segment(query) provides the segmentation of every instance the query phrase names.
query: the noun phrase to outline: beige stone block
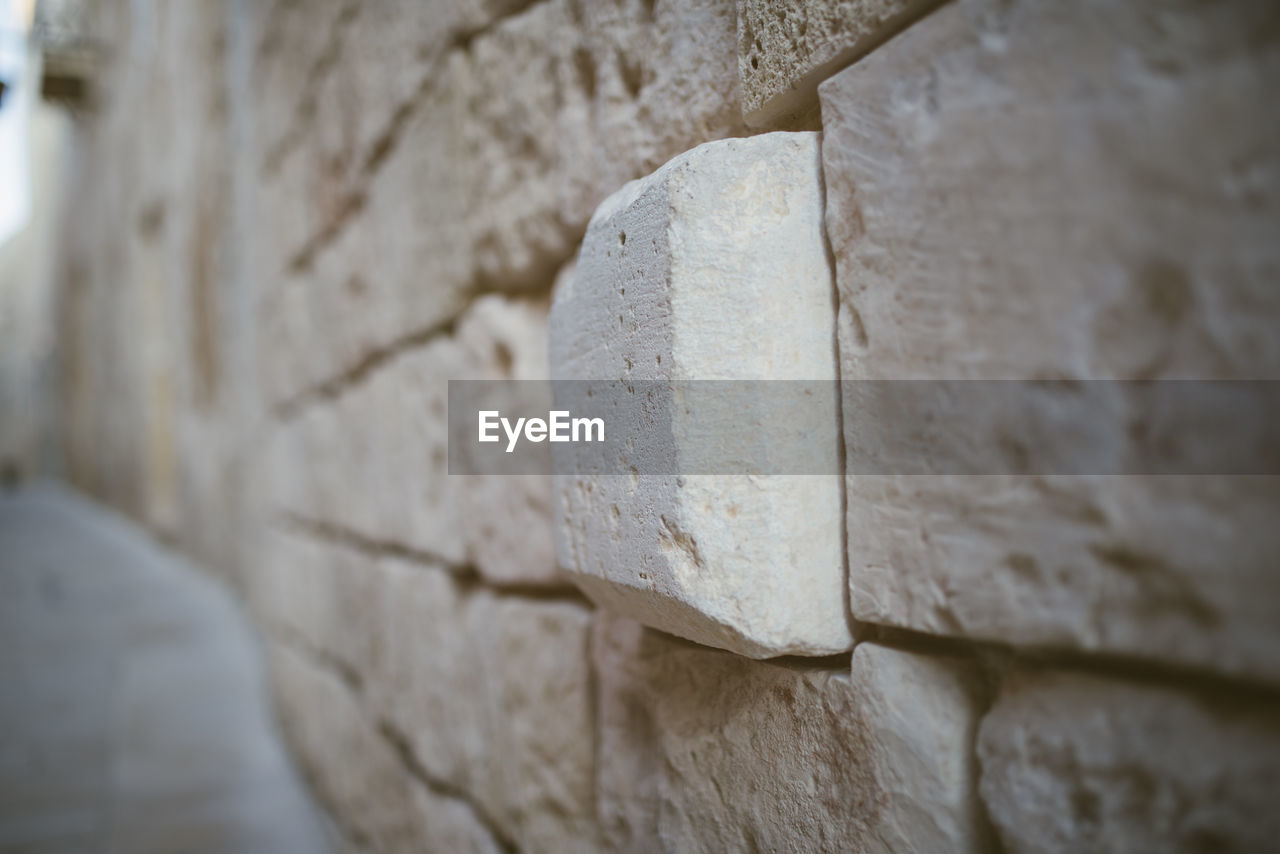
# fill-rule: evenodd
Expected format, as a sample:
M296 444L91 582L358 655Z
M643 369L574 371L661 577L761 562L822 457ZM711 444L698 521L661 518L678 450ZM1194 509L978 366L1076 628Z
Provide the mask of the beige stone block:
M307 535L278 529L271 529L263 536L253 569L246 574L244 590L254 614L266 630L327 659L348 674L364 674L374 665L374 634L369 622L378 618L381 593L376 559Z
M1094 676L1049 671L1008 677L993 707L980 726L981 797L1008 853L1032 852L1259 851L1270 849L1280 829L1274 805L1280 790L1280 735L1273 701L1234 701L1212 688L1202 693Z
M485 692L488 674L482 667L480 645L468 633L469 597L461 581L445 571L385 558L376 567L379 602L375 620L366 621L366 630L376 638L377 662L367 675L367 698L376 715L389 721L404 735L416 757L432 776L470 791L476 790L477 774L487 749L488 724L492 718L491 701Z
M572 253L594 207L607 193L695 144L741 131L734 60L734 10L731 0L708 0L675 6L620 2L582 4L550 0L481 27L468 43L421 63L420 87L388 114L385 94L363 95L407 65L398 46L369 69L370 81L331 72L307 134L263 181L268 275L320 281L308 290L315 321L296 345L304 348L302 385L283 388L283 399L335 375L379 348L449 322L464 309L477 288L508 290L544 288ZM354 56L383 52L367 19L380 13L362 5L342 46ZM415 32L431 16L416 7L402 16L405 33ZM368 127L368 116L387 113L381 128ZM391 40L397 46L412 40L402 34ZM497 8L463 14L496 14Z
M817 108L817 84L871 50L936 4L938 0L738 0L738 68L742 90L742 112L748 126L764 127Z
M532 602L513 596L479 597L473 602L468 625L472 638L491 638L481 642L489 687L487 752L482 790L494 805L495 816L522 850L553 852L588 852L600 850L594 814L596 745L590 736L594 719L594 697L588 652L591 612L573 602Z
M400 753L396 745L360 707L359 700L341 679L288 646L274 643L269 646L271 672L275 685L276 706L286 733L317 795L337 816L344 835L381 852L499 852L505 848L466 800L421 778Z
M1280 346L1271 331L1280 312L1280 251L1270 236L1280 222L1280 119L1258 109L1280 69L1269 8L1253 4L1051 5L964 0L947 5L821 86L828 230L837 268L842 379L1270 379L1280 375ZM849 471L847 509L851 604L855 618L936 633L1148 656L1275 678L1280 644L1280 577L1273 571L1280 492L1274 477L877 477ZM1099 410L1026 452L1071 451L1079 429L1115 424L1115 460L1131 452L1135 401L1118 385ZM882 412L845 405L846 447L877 428ZM1179 450L1189 460L1221 439L1201 433ZM1013 424L993 410L977 448Z
M587 648L590 613L578 603L530 600L494 595L434 569L387 559L380 568L384 618L379 622L379 661L368 677L370 702L399 731L429 774L469 794L495 827L522 849L537 851L594 850L593 812L594 748L590 736L592 703Z
M276 430L270 449L276 503L284 513L339 528L364 539L417 550L455 567L469 562L494 583L563 583L556 567L552 531L552 495L549 477L452 476L448 474L448 381L463 379L522 380L546 379L546 302L513 300L493 294L477 300L459 321L455 335L442 334L420 347L387 357L364 374L333 388L333 393L308 400Z
M673 160L652 175L624 187L603 203L591 222L573 280L557 290L550 321L552 377L559 380L835 380L832 338L814 331L833 329L830 273L821 227L822 200L816 134L775 134L705 144ZM838 479L831 477L699 473L689 450L704 426L674 405L658 434L678 473L654 473L642 450L624 451L614 474L558 473L558 554L562 565L593 600L664 631L757 658L788 654L823 655L849 648L853 644L844 607ZM735 414L743 434L768 436L786 427L787 413L745 403ZM810 439L832 473L838 470L835 400Z
M337 389L335 394L309 400L283 422L271 447L276 512L338 529L366 540L410 548L456 566L466 561L466 542L459 518L458 480L447 475L447 380L466 375L457 343L444 335L415 350L382 363L371 374Z
M922 656L864 644L854 650L852 673L793 663L756 662L661 635L628 620L601 615L594 630L594 656L600 688L598 811L608 846L622 850L815 850L957 852L983 850L971 747L981 693L969 662Z

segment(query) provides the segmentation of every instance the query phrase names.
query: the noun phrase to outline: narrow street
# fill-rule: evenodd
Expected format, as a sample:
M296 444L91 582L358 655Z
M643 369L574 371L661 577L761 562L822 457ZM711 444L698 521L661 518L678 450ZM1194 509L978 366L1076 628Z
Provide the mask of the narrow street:
M124 520L63 489L43 486L0 494L0 792L0 852L312 852L326 849L322 822L286 756L271 717L265 679L253 632L225 590L185 561L164 550Z

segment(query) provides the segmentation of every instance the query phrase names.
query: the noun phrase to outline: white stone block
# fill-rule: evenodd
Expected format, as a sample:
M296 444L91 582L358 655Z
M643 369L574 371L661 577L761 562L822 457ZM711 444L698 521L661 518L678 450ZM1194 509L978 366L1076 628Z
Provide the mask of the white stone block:
M1280 378L1280 290L1275 287L1280 266L1280 112L1257 108L1270 98L1280 63L1264 5L1042 3L965 0L947 5L821 86L828 231L837 268L841 380L1266 379ZM1280 526L1280 480L1273 477L1187 476L859 476L846 478L851 605L854 618L934 633L1155 657L1234 673L1280 677ZM1135 397L1118 384L1103 408L1008 455L1071 453L1080 431L1108 423L1115 460L1127 459L1144 428ZM882 411L844 406L846 449L881 425ZM1017 425L993 410L974 445L1001 454L1000 436ZM1210 431L1169 450L1190 460L1225 441Z
M557 289L550 320L552 379L658 380L835 380L833 291L822 231L822 195L817 134L777 134L708 143L674 159L648 178L628 184L603 203L590 223L574 278ZM850 648L851 638L844 608L838 477L786 475L566 475L557 476L558 548L561 564L592 600L665 631L753 657L827 654ZM830 472L838 471L835 401L814 426L814 445L829 452ZM741 414L744 430L770 435L788 414L746 407ZM679 461L683 441L696 430L673 407L669 449Z

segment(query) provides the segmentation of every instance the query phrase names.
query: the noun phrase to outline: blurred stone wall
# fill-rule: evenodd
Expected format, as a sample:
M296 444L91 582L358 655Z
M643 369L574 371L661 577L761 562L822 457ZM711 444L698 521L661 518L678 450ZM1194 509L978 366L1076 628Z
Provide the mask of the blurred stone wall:
M10 88L5 95L7 112L26 112L28 135L26 151L31 213L23 227L0 243L0 477L7 480L57 472L61 462L57 429L57 365L55 356L57 251L69 174L74 167L70 118L61 109L38 99L39 57L34 55L25 68L26 80L18 81L27 91Z
M663 634L593 605L568 579L555 548L553 491L543 479L447 476L445 434L447 379L545 377L552 287L569 281L592 211L621 186L706 141L773 131L822 131L826 229L839 321L812 334L838 343L845 377L1181 377L1208 351L1215 378L1275 378L1280 360L1260 328L1277 319L1278 130L1264 103L1280 78L1280 21L1266 3L1230 0L1208 10L1177 0L1119 12L1100 3L868 0L229 0L110 0L89 11L106 56L76 130L77 167L59 257L60 425L68 477L226 575L248 602L267 643L279 713L302 765L352 851L827 850L902 851L1261 850L1280 829L1270 805L1280 793L1277 566L1264 521L1278 500L1274 479L1125 486L1098 480L846 478L844 543L852 653L756 661Z

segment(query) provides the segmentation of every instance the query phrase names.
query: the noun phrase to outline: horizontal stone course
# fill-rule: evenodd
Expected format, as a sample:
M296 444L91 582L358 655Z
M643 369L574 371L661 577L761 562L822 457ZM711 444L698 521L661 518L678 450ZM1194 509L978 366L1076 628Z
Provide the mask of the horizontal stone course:
M841 377L846 380L971 379L1270 379L1280 376L1280 349L1270 329L1280 310L1278 243L1265 237L1280 225L1280 119L1253 106L1268 98L1267 77L1280 63L1268 12L1255 4L1161 2L1148 7L965 0L941 8L821 87L827 228L837 267ZM1280 481L1272 477L854 476L846 480L851 609L855 618L931 633L1158 659L1274 681L1280 676L1280 582L1272 558L1280 549ZM965 435L940 434L954 446L985 454L1056 458L1102 422L1125 426L1110 453L1123 462L1148 426L1121 385L1098 409L1056 426L1036 448L1001 445L1000 437L1017 428L1016 413L995 406ZM880 422L873 400L843 407L845 441L851 460ZM1189 461L1221 439L1212 431L1191 434L1168 454Z

